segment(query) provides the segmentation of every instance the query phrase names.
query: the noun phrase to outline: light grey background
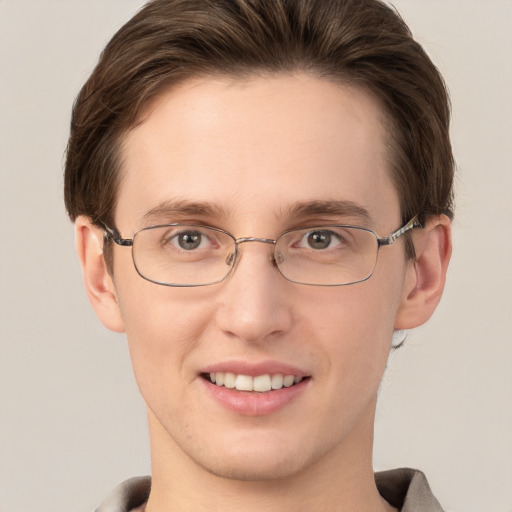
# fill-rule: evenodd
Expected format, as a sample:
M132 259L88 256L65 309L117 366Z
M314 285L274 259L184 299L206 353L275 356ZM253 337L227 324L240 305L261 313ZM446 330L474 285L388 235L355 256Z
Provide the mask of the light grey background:
M73 245L73 230L64 213L62 198L62 166L72 101L110 36L143 2L135 0L0 0L0 206L1 210L0 313L0 512L84 512L93 510L114 485L127 477L149 473L149 462L144 407L133 380L124 338L106 331L95 318L85 296ZM458 163L456 219L454 225L454 254L445 296L432 322L411 334L406 347L393 356L382 389L377 421L375 465L379 469L410 465L424 470L443 505L452 512L512 512L512 199L512 2L508 0L395 0L395 4L442 71L451 90L453 102L453 144Z

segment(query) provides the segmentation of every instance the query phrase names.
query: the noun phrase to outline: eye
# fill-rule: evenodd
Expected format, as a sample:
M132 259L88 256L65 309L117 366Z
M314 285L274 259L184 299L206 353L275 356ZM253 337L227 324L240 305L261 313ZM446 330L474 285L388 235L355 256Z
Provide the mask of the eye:
M309 248L316 250L322 250L335 247L341 243L339 236L335 232L328 230L315 230L307 232L299 243L299 246Z
M210 245L209 241L205 234L199 231L187 230L175 234L167 239L167 243L169 243L174 246L178 248L186 251L190 251Z

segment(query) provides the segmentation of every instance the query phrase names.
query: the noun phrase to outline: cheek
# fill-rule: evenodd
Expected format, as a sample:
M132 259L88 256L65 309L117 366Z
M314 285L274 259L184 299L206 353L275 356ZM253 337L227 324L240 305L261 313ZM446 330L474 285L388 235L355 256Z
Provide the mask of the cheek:
M372 277L369 281L345 287L319 290L308 301L308 314L303 319L315 340L324 356L324 364L330 366L326 374L339 387L341 380L342 387L358 393L365 388L377 388L385 368L389 353L394 323L394 318L398 305L400 290L392 281L380 282Z
M189 364L191 356L197 348L210 317L209 305L200 300L190 300L190 290L168 288L150 283L137 276L137 280L125 283L118 291L119 304L124 322L134 374L142 394L150 406L155 405L157 400L163 400L166 390L172 389L177 395L181 386L191 379Z

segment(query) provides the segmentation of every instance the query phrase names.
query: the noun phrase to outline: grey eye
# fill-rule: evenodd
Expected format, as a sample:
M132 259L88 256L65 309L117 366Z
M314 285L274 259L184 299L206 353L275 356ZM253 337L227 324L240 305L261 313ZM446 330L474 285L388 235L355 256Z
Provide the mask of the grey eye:
M177 242L180 248L184 250L192 250L198 248L201 244L202 238L202 234L199 232L190 231L188 232L180 233L177 237Z
M332 240L332 232L328 231L313 231L308 234L307 237L308 246L314 249L319 250L328 248L331 244Z

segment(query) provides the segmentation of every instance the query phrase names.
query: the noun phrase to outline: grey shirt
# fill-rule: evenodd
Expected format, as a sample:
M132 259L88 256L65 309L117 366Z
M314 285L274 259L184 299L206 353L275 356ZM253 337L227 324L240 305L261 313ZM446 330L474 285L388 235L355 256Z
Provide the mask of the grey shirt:
M432 493L424 474L416 470L404 468L375 473L376 485L383 498L402 512L444 512L439 503ZM138 477L127 480L118 486L114 490L95 512L130 512L142 506L148 500L151 483L151 477Z

